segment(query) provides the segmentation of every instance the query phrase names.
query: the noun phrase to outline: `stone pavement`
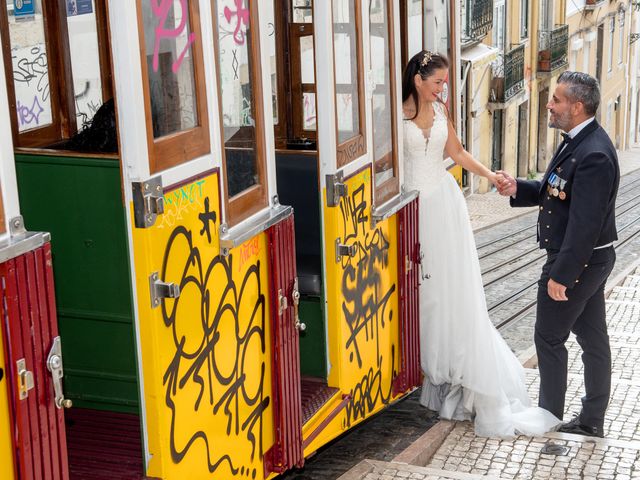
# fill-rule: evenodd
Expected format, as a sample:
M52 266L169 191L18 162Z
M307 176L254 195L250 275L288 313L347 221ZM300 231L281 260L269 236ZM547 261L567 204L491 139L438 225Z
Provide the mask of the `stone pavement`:
M614 287L607 299L607 312L612 351L612 393L604 425L605 439L551 432L541 437L518 436L512 439L495 439L476 437L471 422L440 422L391 462L365 460L342 476L340 480L376 480L499 479L614 479L619 480L640 479L640 267L634 273L626 275L622 283ZM569 351L569 373L566 420L580 410L580 398L584 392L582 364L580 358L580 349L573 336L567 344ZM538 371L529 367L526 371L527 383L531 397L536 402L538 385ZM540 451L548 442L567 449L562 455L552 455Z
M497 223L525 214L536 209L536 207L526 208L511 208L508 201L496 192L489 192L484 194L477 194L471 195L466 199L473 230L478 231L491 225ZM640 148L634 148L624 151L618 151L618 155L621 173L623 175L639 168L640 168Z

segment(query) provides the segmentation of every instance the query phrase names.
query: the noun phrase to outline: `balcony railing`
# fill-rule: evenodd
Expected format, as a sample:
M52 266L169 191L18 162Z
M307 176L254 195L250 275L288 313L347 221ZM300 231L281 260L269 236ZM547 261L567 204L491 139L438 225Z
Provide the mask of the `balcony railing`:
M491 103L506 103L524 89L525 49L524 45L519 45L507 53L499 56L492 66L493 72L493 76L491 90Z
M585 10L592 10L600 6L605 3L605 0L586 0L585 3Z
M540 31L539 38L538 67L538 72L552 72L564 66L568 63L568 42L569 34L568 25L560 25L550 31Z
M491 29L493 24L493 0L466 0L463 4L463 17L464 21L463 25L462 44L465 45L481 41Z

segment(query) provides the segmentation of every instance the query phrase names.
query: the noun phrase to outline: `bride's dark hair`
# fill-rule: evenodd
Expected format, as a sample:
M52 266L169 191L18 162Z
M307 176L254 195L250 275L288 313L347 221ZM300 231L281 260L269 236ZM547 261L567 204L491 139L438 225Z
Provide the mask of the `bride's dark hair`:
M434 74L436 70L448 68L449 63L446 57L440 54L423 50L412 57L405 68L403 75L402 86L402 97L403 103L411 96L416 107L416 113L412 119L415 119L419 112L420 107L418 93L415 84L415 75L419 73L423 80Z

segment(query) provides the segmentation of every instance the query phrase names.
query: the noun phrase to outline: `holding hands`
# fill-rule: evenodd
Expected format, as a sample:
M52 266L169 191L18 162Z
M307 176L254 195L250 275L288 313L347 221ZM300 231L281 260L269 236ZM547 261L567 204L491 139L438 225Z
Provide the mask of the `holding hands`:
M515 179L507 173L503 171L497 171L496 174L497 179L497 183L494 183L500 194L504 196L515 196L517 189L517 183Z

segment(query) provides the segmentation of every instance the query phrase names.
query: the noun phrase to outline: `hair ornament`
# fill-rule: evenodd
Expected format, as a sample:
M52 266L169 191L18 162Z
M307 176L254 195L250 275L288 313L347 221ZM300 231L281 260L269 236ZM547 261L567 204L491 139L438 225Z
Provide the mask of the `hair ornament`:
M421 68L422 67L427 67L427 66L432 59L434 55L438 55L426 50L425 50L423 54L423 57L420 63Z

